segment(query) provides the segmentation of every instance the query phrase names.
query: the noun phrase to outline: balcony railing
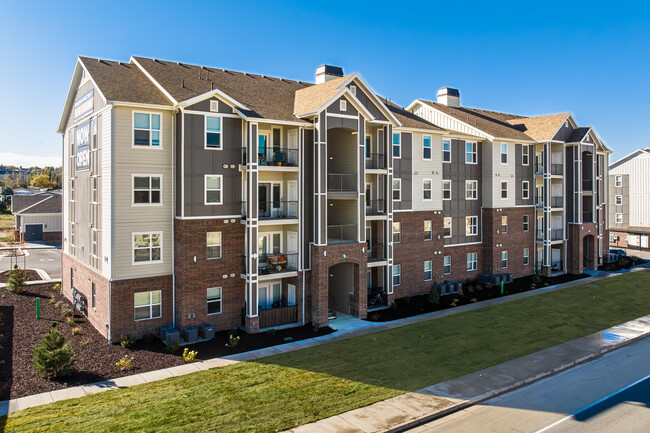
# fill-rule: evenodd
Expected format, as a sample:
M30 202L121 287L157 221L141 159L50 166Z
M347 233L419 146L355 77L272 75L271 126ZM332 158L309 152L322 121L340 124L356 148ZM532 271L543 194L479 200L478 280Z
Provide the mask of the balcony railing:
M259 328L265 328L272 327L286 324L295 323L298 321L298 305L293 305L291 306L281 306L276 308L266 309L262 309L261 305L258 313L259 317Z
M366 200L366 215L386 215L386 205L385 200L381 199L379 200Z
M287 272L297 271L297 265L298 253L266 253L259 255L258 261L258 274L262 275L273 274L277 274Z
M298 214L298 201L260 201L259 204L258 217L261 219L286 218L297 218Z
M551 240L553 241L562 240L563 238L563 230L561 229L555 229L551 230Z
M583 211L582 214L583 223L589 223L593 222L593 212L589 211Z
M385 159L385 155L377 153L372 153L370 154L366 154L365 161L365 169L386 169Z
M544 171L544 167L543 164L539 163L536 163L535 166L535 175L543 175Z
M551 263L551 267L552 271L562 271L562 261L552 261Z
M545 240L544 239L544 230L537 230L536 236L536 240L541 241Z
M328 187L328 191L341 191L339 192L356 191L357 189L357 174L338 174L328 173L327 176Z
M347 224L345 225L328 225L328 244L334 244L354 242L358 239L357 236L357 224Z
M383 244L377 244L367 247L367 258L368 262L384 261L386 258L385 249Z
M554 175L562 175L563 173L563 166L562 164L552 163L551 166L551 174Z
M592 179L582 179L582 187L583 191L592 191L593 189L593 183Z
M544 200L543 196L536 196L535 199L535 205L538 207L544 207Z
M563 197L561 196L554 196L556 197L551 197L551 207L555 208L559 208L563 207Z
M298 149L294 149L273 147L258 149L258 165L265 166L285 166L296 167L298 164ZM247 164L247 149L242 147L242 164Z

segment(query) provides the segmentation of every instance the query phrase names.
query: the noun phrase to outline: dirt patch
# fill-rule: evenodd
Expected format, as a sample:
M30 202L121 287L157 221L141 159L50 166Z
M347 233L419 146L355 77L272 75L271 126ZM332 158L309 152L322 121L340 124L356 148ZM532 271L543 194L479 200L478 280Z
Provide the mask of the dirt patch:
M25 273L26 277L26 281L38 281L42 280L41 276L36 271L31 269L26 269L28 270L22 271ZM9 277L9 272L11 271L5 271L0 273L0 283L6 283Z
M0 325L0 343L4 348L0 354L0 360L6 361L0 368L0 401L18 397L140 373L183 364L182 349L175 354L170 353L160 339L155 338L137 341L132 349L127 349L118 344L110 345L84 317L79 315L74 317L74 326L68 326L65 318L50 300L68 302L59 292L52 290L53 284L39 284L26 287L26 291L19 295L0 289L0 312L4 313L4 325ZM249 334L239 330L240 344L231 348L225 346L228 340L228 332L218 332L214 340L185 346L198 352L197 360L201 360L238 353L284 343L286 337L296 341L333 332L330 328L322 328L316 332L309 326L283 330L273 333ZM33 367L32 348L39 344L52 321L57 321L57 328L72 345L75 355L75 363L72 375L66 378L51 380L41 378ZM133 358L133 368L128 371L118 371L114 365L126 354ZM36 319L36 297L41 299L41 319ZM78 336L72 334L72 328L79 328Z

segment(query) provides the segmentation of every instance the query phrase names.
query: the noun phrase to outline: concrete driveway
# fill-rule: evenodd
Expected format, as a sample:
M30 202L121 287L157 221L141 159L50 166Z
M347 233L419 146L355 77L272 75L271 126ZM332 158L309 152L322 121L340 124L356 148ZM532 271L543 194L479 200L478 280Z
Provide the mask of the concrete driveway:
M29 269L40 269L46 272L52 279L61 278L61 250L56 248L39 248L35 249L26 249L22 250L24 254L17 257L0 256L0 272L11 269L12 258L14 264L18 259L18 263L21 268L25 265Z

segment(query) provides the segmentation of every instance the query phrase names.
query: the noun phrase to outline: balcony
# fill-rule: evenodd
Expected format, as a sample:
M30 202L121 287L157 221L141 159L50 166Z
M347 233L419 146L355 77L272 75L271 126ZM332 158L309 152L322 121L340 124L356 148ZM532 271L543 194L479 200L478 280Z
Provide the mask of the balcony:
M258 149L258 165L263 166L274 166L297 167L298 163L298 149L277 148ZM242 163L244 166L247 162L247 149L242 147Z
M562 271L562 261L552 261L551 263L551 267L552 271L556 271L557 272Z
M535 199L535 203L536 207L544 207L544 201L543 196L536 196Z
M375 245L370 246L372 247L367 247L367 261L372 262L385 261L386 259L385 248L383 244L379 244Z
M293 305L291 306L280 306L269 309L259 309L258 316L259 314L259 327L264 328L273 327L286 324L294 323L298 322L298 305Z
M328 191L335 192L353 192L357 191L357 174L341 174L327 173L327 187Z
M563 197L561 196L553 196L555 197L551 197L551 207L554 208L562 208L563 206Z
M591 211L583 211L582 213L582 217L583 223L590 223L594 222L593 219L593 212Z
M551 241L555 241L562 240L563 238L563 230L561 229L555 229L551 230Z
M536 240L539 241L543 241L544 239L544 230L537 230L536 235Z
M543 164L539 163L536 163L535 166L534 171L535 169L535 175L540 176L544 174L544 168Z
M563 164L553 163L551 165L551 175L562 175L563 173Z
M377 215L386 215L386 205L385 200L381 199L379 200L366 200L366 216Z
M327 231L328 233L328 244L336 244L356 242L358 238L357 235L357 224L344 224L342 225L328 225Z
M266 253L264 254L260 254L258 260L258 275L271 275L297 271L298 255L297 253ZM242 273L247 274L248 270L247 266L248 262L248 257L244 255L242 258Z
M367 309L369 310L377 308L385 307L387 304L387 297L382 287L376 287L374 286L368 290L367 301Z
M366 154L365 163L365 169L386 169L385 156L384 154L376 153Z
M298 217L298 201L260 201L259 204L258 217L261 219L294 219Z
M592 179L582 179L582 190L585 191L592 191L593 189L593 183Z

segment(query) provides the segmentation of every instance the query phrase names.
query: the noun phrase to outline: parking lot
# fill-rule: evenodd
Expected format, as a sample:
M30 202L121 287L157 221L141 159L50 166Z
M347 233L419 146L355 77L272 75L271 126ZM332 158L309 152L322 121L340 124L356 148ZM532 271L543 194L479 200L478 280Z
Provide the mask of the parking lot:
M30 248L22 250L22 253L17 256L4 255L0 256L0 272L11 269L11 263L17 263L21 268L24 266L29 269L40 269L46 272L52 279L61 278L61 250L56 248L41 248L33 249Z

